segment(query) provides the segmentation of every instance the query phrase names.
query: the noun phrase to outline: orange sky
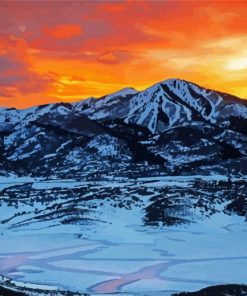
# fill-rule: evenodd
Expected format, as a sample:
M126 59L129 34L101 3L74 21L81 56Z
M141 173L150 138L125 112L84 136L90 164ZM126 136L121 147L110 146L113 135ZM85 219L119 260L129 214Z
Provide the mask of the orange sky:
M139 90L146 88L154 83L168 78L177 77L192 81L207 87L231 93L247 99L247 85L246 81L247 61L247 1L174 1L96 1L33 1L28 2L18 1L0 1L0 105L22 108L43 103L61 101L74 101L93 96L98 97L130 85Z

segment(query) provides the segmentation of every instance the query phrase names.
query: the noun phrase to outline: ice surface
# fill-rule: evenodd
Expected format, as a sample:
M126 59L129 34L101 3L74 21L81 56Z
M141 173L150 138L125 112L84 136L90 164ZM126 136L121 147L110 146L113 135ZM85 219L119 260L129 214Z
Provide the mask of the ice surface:
M81 182L72 180L40 181L29 179L18 180L18 183L13 183L15 179L2 178L2 189L31 182L30 192L42 196L43 202L38 200L28 203L25 199L19 200L15 207L5 203L5 195L1 202L0 212L1 222L15 213L19 215L0 225L1 242L0 247L0 273L12 278L21 285L52 287L92 293L111 293L118 292L131 293L182 291L182 290L193 291L212 285L230 283L247 283L247 227L244 217L224 213L223 209L229 202L215 204L216 213L206 218L202 216L195 223L168 226L161 223L153 225L144 223L145 209L154 201L161 197L160 193L170 188L171 192L165 195L171 202L184 191L194 190L194 182L203 178L206 183L213 180L226 182L226 176L162 177L141 178L134 180L115 179L111 182L107 181ZM62 216L49 216L49 220L44 219L52 209L70 209L75 206L77 215L83 210L80 222L61 223ZM90 188L79 198L72 193L83 188ZM202 188L197 190L198 194L204 194L210 198L210 194ZM200 217L200 208L196 208L191 212ZM134 204L129 203L133 198L137 199ZM40 211L44 217L38 219ZM51 199L46 201L46 196L51 196ZM23 195L27 189L23 188ZM23 221L30 222L23 225Z

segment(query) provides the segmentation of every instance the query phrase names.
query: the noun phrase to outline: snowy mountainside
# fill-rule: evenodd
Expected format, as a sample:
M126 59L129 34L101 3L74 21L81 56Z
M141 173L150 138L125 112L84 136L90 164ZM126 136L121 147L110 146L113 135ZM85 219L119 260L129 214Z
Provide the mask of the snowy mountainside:
M222 123L231 116L236 116L245 119L247 118L247 108L243 101L233 100L227 97L223 94L203 88L189 82L177 79L171 79L158 83L143 91L136 93L130 93L126 96L129 100L120 99L118 95L114 101L114 110L108 103L108 96L99 101L83 112L88 115L91 119L99 119L104 120L122 117L126 123L132 123L145 126L153 133L161 131L165 128L169 128L193 120L203 120L213 124L218 123Z
M178 79L170 79L154 85L145 90L139 92L129 87L98 99L92 98L74 103L60 103L43 105L23 110L0 108L0 147L2 163L0 170L4 175L8 171L15 171L19 174L71 176L69 177L84 176L92 174L120 174L124 175L135 174L161 174L196 172L208 172L212 170L225 173L231 171L246 174L244 166L239 166L239 159L245 164L247 157L247 106L246 101L227 94L203 88L193 83Z
M73 105L73 109L88 116L90 118L94 120L98 120L108 118L117 118L121 117L125 114L126 110L126 108L128 108L129 103L128 99L134 95L138 92L132 88L125 88L121 90L109 95L103 97L98 100L95 100L92 105L91 102L93 101L88 102L85 104L83 104L83 108L81 110L77 107L82 103L76 103Z

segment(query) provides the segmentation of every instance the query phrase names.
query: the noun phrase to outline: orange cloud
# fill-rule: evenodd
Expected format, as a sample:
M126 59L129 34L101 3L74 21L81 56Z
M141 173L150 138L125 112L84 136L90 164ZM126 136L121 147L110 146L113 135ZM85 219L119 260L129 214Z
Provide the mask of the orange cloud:
M29 58L26 52L27 46L25 42L21 39L15 37L11 35L7 36L0 37L0 102L4 105L17 106L21 106L30 105L30 102L25 102L25 98L30 96L34 94L39 95L44 93L50 88L54 81L53 76L48 73L44 74L44 75L37 72L32 68L29 62Z
M121 12L125 10L126 9L126 5L123 3L103 3L103 5L101 7L102 10L113 13L117 12Z
M82 33L82 29L80 25L59 25L53 28L45 27L44 30L45 33L50 36L61 39L65 38L69 38L75 36L81 35Z
M104 53L98 56L98 61L102 63L109 64L114 64L118 62L117 57L111 52L108 52Z

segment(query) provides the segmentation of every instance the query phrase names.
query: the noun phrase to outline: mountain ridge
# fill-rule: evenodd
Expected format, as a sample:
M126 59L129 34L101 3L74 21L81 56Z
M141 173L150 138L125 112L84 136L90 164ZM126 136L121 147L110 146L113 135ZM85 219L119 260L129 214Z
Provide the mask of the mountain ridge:
M0 111L1 109L14 110L19 110L19 111L32 109L32 108L45 106L57 104L75 104L80 103L91 100L94 101L103 99L108 96L111 95L117 94L122 91L126 89L127 90L132 90L136 92L136 93L145 91L146 90L156 85L158 85L164 83L168 81L175 81L173 80L189 83L201 88L218 93L223 96L233 97L232 98L233 100L241 102L246 105L247 105L247 98L239 97L235 95L226 92L222 92L222 91L205 87L199 84L185 79L179 78L173 77L175 78L171 78L165 79L155 83L148 87L142 90L138 90L133 87L129 86L127 86L115 91L112 93L103 95L99 97L85 97L85 98L74 101L60 101L52 103L46 103L38 105L34 105L29 107L21 108L17 108L13 106L9 107L5 106L0 106Z
M142 91L137 91L132 88L126 88L98 99L93 98L73 103L56 103L37 106L22 110L10 108L0 108L1 157L8 165L2 165L3 174L10 167L22 174L49 176L53 174L65 177L79 176L116 174L131 175L137 172L141 174L145 171L152 174L169 173L203 172L209 173L213 170L222 172L239 170L239 160L244 161L247 156L247 102L234 96L207 89L193 83L179 79L170 79L157 83ZM228 168L224 168L226 160Z

